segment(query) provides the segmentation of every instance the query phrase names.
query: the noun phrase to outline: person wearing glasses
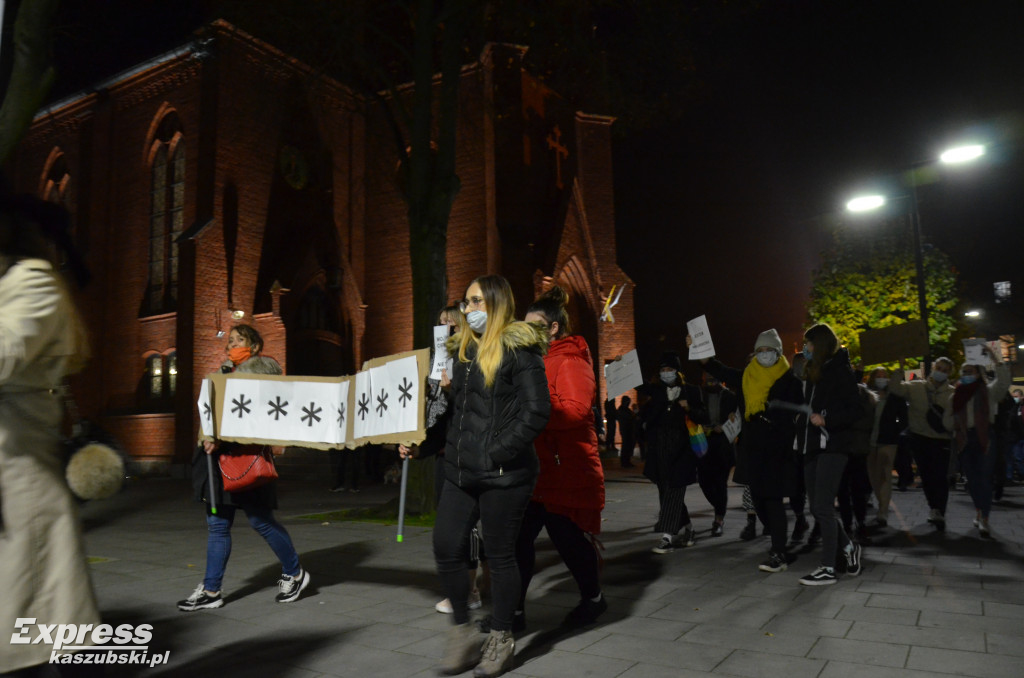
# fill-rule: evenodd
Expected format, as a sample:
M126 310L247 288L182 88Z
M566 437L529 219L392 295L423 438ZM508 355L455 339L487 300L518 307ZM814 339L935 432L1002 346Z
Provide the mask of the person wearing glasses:
M450 405L446 414L450 418L444 456L445 477L433 532L434 553L443 591L452 606L453 625L447 636L440 670L452 675L473 668L478 678L502 675L512 668L515 645L512 631L513 613L518 603L521 583L514 552L517 536L540 469L533 443L548 422L551 406L543 357L548 347L547 333L537 325L514 321L515 306L511 287L505 278L491 274L472 281L460 306L467 324L448 341L448 353L454 357ZM470 533L478 518L491 572L492 613L489 633L484 640L470 622L468 604L470 585L466 573Z

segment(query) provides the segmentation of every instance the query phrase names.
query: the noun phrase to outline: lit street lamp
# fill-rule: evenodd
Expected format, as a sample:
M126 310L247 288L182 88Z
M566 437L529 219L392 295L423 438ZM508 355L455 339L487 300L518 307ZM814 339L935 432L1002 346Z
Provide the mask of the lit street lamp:
M919 314L925 328L925 335L928 339L924 357L924 373L929 374L931 361L930 332L923 262L923 251L917 193L916 177L911 173L910 192L912 209L909 216L913 232L916 276L918 295ZM939 157L940 162L947 164L958 164L972 161L984 155L985 147L981 145L965 145L946 150ZM886 205L886 196L879 194L856 196L846 203L847 210L856 213L868 212ZM913 170L933 163L929 162L916 164L909 169Z

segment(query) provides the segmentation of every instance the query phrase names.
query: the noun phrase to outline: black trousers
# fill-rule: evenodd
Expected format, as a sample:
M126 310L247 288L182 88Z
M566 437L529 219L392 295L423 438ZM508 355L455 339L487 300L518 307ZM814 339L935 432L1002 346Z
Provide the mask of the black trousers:
M950 459L950 441L946 439L939 439L911 434L913 453L921 478L924 491L929 508L939 510L944 515L947 507L949 491L948 479Z
M772 544L771 548L772 552L783 555L786 551L788 525L787 518L782 497L762 497L752 493L752 497L758 517L769 529Z
M620 451L620 461L622 465L630 465L636 443L635 433L632 427L623 426L621 430L622 444Z
M595 598L600 594L598 553L593 544L582 529L567 517L547 511L542 503L530 501L527 507L516 545L516 558L519 570L521 585L518 609L523 611L528 588L535 570L535 542L542 528L546 530L549 537L579 587L581 598L590 599Z
M697 467L698 483L705 497L714 510L716 516L725 516L728 500L728 479L730 468L727 458L718 455L724 455L724 450L709 449L703 458L698 460Z
M900 436L896 454L894 461L894 469L898 475L898 485L903 488L909 487L914 481L912 446L911 434L908 433Z
M860 455L850 454L840 485L837 499L841 518L844 528L848 531L852 528L854 518L860 526L866 524L867 497L872 491L866 465L867 455Z
M513 613L520 597L521 582L516 560L516 543L525 510L533 490L533 484L497 489L461 488L446 479L444 484L433 531L433 544L436 563L444 594L452 604L455 624L469 623L469 613L467 604L470 586L466 571L466 564L469 557L471 531L479 518L491 573L491 593L493 601L492 630L511 630Z

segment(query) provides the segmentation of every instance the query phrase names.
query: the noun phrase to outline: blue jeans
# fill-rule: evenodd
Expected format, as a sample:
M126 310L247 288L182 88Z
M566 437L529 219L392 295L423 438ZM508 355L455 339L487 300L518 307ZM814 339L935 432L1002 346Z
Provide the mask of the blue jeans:
M960 454L961 468L967 479L967 488L976 509L981 513L982 517L987 519L991 510L993 482L992 484L994 461L996 454L994 435L990 428L990 438L987 450L983 448L978 438L976 429L967 430L966 444Z
M220 592L227 562L231 551L231 529L236 511L236 506L218 506L218 515L212 515L207 510L208 537L207 552L207 563L203 589L213 592ZM275 520L271 509L243 508L251 526L262 536L280 560L285 575L294 576L300 572L298 555L285 528Z

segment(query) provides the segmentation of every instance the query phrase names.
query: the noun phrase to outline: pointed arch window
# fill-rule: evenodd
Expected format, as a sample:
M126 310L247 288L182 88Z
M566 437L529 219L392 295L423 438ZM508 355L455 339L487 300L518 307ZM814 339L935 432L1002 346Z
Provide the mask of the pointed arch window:
M43 200L60 205L66 209L68 208L68 188L70 181L70 176L65 155L56 148L51 154L51 160L44 176L42 195Z
M149 254L149 277L147 297L147 309L151 315L175 310L177 302L179 249L176 241L184 227L185 177L185 144L183 135L176 115L172 113L165 116L158 128L151 149L151 188Z

